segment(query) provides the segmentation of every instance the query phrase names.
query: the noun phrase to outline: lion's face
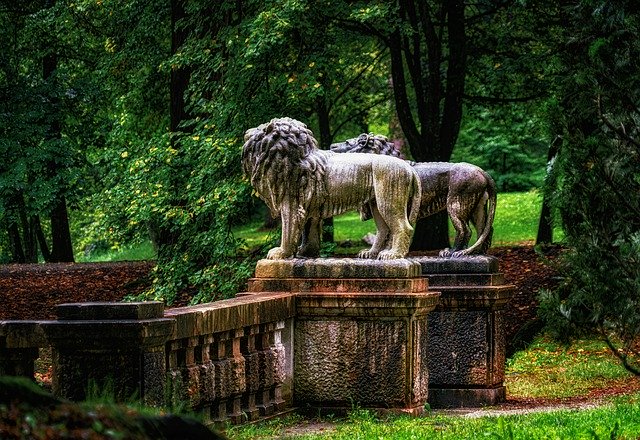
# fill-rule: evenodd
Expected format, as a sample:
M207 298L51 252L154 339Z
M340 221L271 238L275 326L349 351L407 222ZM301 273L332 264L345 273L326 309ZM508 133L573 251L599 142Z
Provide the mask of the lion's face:
M376 135L363 133L356 138L349 139L341 143L336 143L331 145L331 150L338 153L358 153L381 154L397 157L401 156L393 143L388 141L386 137L382 135Z

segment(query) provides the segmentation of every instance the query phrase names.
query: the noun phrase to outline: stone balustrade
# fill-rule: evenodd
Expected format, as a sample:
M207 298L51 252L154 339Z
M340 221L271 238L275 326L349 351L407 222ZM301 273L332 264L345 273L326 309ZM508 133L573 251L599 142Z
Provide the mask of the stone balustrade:
M386 261L339 259L260 261L247 291L230 300L166 310L160 302L60 304L55 321L0 321L0 375L33 376L39 347L52 347L54 394L73 400L83 400L90 382L103 389L113 386L114 397L122 401L134 396L151 405L185 404L210 423L240 423L279 413L289 408L337 411L348 409L354 404L385 411L420 413L427 402L434 406L472 406L494 404L504 399L504 335L501 325L501 312L513 290L498 273L495 259L480 257L462 260L416 259Z

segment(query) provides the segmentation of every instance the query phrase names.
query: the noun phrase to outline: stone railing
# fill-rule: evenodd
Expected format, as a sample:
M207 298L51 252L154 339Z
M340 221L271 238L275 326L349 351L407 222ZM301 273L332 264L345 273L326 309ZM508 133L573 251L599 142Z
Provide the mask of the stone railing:
M0 375L20 375L33 377L39 347L52 347L53 394L73 400L83 400L90 380L100 387L112 387L116 398L122 401L134 396L151 405L185 405L202 414L207 423L240 423L275 414L293 406L302 409L339 411L350 408L354 403L379 410L420 414L428 401L432 406L487 406L504 400L504 337L501 315L514 287L505 284L494 258L478 257L466 260L412 259L387 262L343 259L260 261L248 291L231 300L166 310L160 302L60 304L55 321L0 321Z
M75 401L86 398L88 380L100 387L112 387L117 400L125 400L135 395L148 404L186 404L213 424L228 421L239 423L282 411L291 399L292 370L291 337L295 301L291 293L275 293L236 298L203 305L164 310L163 304L156 302L134 303L98 303L64 304L57 307L58 321L0 321L0 375L17 375L33 377L35 360L38 356L38 348L52 347L53 393Z

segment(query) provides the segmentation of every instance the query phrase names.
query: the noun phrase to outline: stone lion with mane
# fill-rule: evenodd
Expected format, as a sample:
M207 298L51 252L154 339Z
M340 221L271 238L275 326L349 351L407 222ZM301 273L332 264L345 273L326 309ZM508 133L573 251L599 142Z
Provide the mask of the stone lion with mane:
M417 173L420 179L422 191L422 198L418 218L424 218L446 209L455 230L454 245L452 249L445 249L440 252L441 257L458 257L473 254L485 254L491 244L497 195L496 186L490 175L477 166L466 163L432 162L409 162ZM331 150L340 153L370 153L400 157L400 154L391 141L390 143L384 135L362 134L355 138L331 145ZM474 226L478 238L472 246L468 247L471 236L470 223ZM368 207L362 206L361 217L365 219L370 218Z
M421 189L417 174L407 162L393 157L370 154L341 154L320 150L312 133L304 123L290 118L278 118L246 131L242 154L243 170L254 188L270 209L274 217L280 215L282 222L281 245L270 250L266 257L270 259L282 259L297 256L318 256L320 247L320 231L322 219L366 206L376 224L377 234L372 247L359 253L360 258L392 259L405 257L408 251L421 200ZM302 244L297 248L304 230L305 234Z

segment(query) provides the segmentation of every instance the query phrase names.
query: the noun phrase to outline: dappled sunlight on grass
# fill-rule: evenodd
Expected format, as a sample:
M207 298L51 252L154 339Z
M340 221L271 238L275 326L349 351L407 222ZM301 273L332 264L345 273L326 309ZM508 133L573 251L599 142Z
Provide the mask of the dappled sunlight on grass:
M595 340L578 341L570 346L566 347L545 337L539 337L527 350L518 352L507 361L505 384L509 397L524 398L531 397L560 398L587 394L592 389L607 386L611 386L629 379L632 375L625 370L603 342Z

